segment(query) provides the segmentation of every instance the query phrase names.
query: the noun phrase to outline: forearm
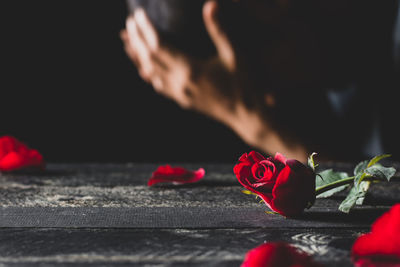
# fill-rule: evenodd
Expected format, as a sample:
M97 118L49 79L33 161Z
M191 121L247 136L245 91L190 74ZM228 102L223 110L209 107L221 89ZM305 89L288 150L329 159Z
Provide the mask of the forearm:
M286 138L287 134L274 127L272 123L267 120L261 115L259 111L247 109L242 103L238 103L235 108L234 112L230 113L227 117L226 124L248 144L270 155L273 155L277 152L284 154L291 158L294 158L302 162L306 162L310 151L307 150L304 144L296 140L290 140Z

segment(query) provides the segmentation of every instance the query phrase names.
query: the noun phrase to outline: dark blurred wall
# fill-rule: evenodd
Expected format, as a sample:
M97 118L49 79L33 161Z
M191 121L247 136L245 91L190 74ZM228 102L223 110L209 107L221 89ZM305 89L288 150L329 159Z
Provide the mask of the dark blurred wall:
M0 65L1 69L0 90L0 135L8 134L13 135L42 152L47 160L53 162L166 162L235 162L241 154L249 149L235 134L225 127L199 114L182 110L172 102L155 94L150 86L145 84L138 76L135 68L125 55L118 33L124 26L126 13L125 2L121 0L59 0L17 1L9 0L0 2Z

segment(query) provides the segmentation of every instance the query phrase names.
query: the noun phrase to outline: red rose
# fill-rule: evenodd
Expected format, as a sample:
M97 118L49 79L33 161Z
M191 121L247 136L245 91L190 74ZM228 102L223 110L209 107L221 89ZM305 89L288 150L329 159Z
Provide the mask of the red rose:
M274 158L265 158L259 153L253 151L248 154L246 153L242 155L238 162L234 167L234 172L241 184L247 189L261 197L270 209L283 215L288 217L298 215L306 208L312 205L315 200L315 172L295 159L287 159L282 155L277 153Z
M303 252L301 252L294 247L288 244L284 243L266 243L255 248L249 251L246 255L241 267L295 267L316 267L321 265L314 262L311 256Z
M356 266L400 266L400 204L396 204L389 211L385 213L374 222L370 233L360 236L355 242L352 248L352 257Z
M31 167L40 168L44 168L45 164L42 156L37 150L31 149L27 146L19 141L15 138L10 136L4 136L0 138L0 171L11 171Z
M186 168L178 167L172 168L170 165L160 166L152 175L148 182L148 187L158 183L165 182L171 182L175 184L179 184L192 183L196 182L203 178L205 174L205 169L201 168L196 171L191 171L184 169Z

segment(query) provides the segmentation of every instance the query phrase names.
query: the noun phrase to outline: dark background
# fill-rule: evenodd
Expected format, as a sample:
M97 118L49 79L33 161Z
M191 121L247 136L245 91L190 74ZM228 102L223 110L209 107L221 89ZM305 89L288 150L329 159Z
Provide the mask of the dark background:
M12 135L41 152L47 161L56 162L235 162L242 153L250 149L232 132L224 126L202 115L180 109L176 104L154 93L152 88L139 78L135 68L125 54L119 34L124 25L127 12L125 2L121 0L17 1L9 0L0 2L0 65L1 69L0 90L0 135Z

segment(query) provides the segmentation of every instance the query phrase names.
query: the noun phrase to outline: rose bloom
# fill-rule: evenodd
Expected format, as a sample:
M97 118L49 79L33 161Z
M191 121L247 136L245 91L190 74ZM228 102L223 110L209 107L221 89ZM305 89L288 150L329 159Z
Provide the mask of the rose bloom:
M36 168L43 169L45 165L43 157L37 150L31 149L26 145L18 140L14 137L10 136L4 136L0 138L0 171L12 171L21 169L26 168Z
M300 251L294 247L290 245L285 243L278 242L276 243L267 243L259 246L249 251L246 255L241 267L307 267L316 267L321 266L313 261L312 257L305 253Z
M248 154L246 153L241 156L238 163L234 167L234 172L238 180L245 188L261 197L267 206L272 210L288 217L299 215L306 208L310 207L315 202L315 183L316 175L312 169L298 161L293 159L287 159L278 152L274 157L265 158L259 153L253 151Z
M387 266L400 266L400 204L395 204L389 211L385 213L374 222L370 233L365 234L359 237L355 242L352 248L352 256L355 266L366 267L378 266L382 267Z

